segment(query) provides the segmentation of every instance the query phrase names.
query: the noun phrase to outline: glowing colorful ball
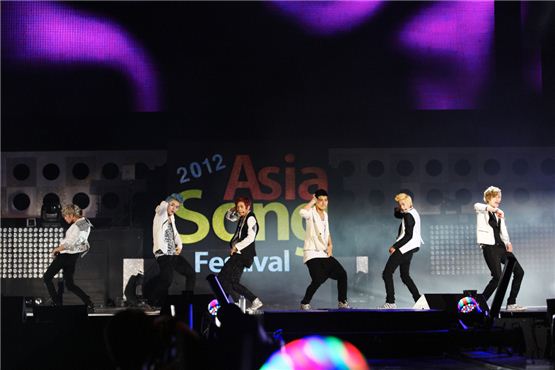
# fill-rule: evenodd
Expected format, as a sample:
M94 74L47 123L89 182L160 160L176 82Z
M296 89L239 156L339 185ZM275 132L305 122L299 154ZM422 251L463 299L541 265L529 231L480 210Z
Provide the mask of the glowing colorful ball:
M337 369L354 370L369 370L369 367L363 355L355 346L350 343L334 337L311 336L292 341L276 352L267 360L260 370L333 370Z
M458 312L464 314L476 311L476 312L480 313L482 311L479 305L475 299L475 298L467 296L459 300L458 305Z
M220 307L220 305L217 299L213 299L208 305L208 310L211 315L216 316L218 311Z

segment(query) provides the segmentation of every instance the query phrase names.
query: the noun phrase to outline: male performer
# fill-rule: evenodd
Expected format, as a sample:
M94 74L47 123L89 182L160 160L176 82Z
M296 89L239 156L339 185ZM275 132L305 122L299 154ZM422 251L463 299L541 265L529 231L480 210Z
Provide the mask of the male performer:
M389 309L393 309L397 308L395 301L395 295L393 279L393 274L398 267L400 267L400 273L402 282L407 286L415 302L419 299L420 294L414 282L410 276L410 264L414 253L418 251L422 241L421 237L420 218L418 213L413 207L412 198L407 194L403 193L399 193L394 198L398 205L394 211L394 217L402 219L396 241L389 249L389 257L382 274L386 290L386 301L384 305L378 308Z
M192 266L180 254L182 250L182 244L181 239L175 224L175 213L183 202L181 194L173 193L158 205L155 211L155 215L153 221L153 252L160 269L159 280L157 281L152 302L153 306L161 306L166 298L168 293L168 289L173 281L173 272L174 270L186 277L186 282L185 295L191 299L195 287L196 275Z
M314 194L312 199L300 211L300 215L306 220L306 232L304 244L304 256L303 261L308 268L312 280L306 290L305 295L301 302L301 310L311 310L310 303L314 294L321 285L329 278L337 280L338 298L338 308L343 309L350 308L347 301L347 273L339 262L332 255L333 244L329 228L328 215L326 211L328 204L328 194L324 189L319 189Z
M226 294L231 295L234 301L238 302L241 294L252 303L246 312L252 314L263 306L263 302L246 287L239 282L245 267L248 268L252 265L256 255L255 240L258 230L258 224L255 216L251 209L251 203L249 199L245 197L238 197L235 201L235 206L227 211L226 217L229 221L238 222L235 233L230 241L230 257L226 262L218 275L218 278Z
M67 289L77 295L86 305L89 312L94 311L94 305L89 296L80 288L74 284L73 276L75 271L75 266L80 254L84 255L89 249L88 237L90 233L92 225L89 220L82 216L82 211L78 205L70 204L62 207L62 215L65 221L71 225L66 232L65 236L57 247L52 250L52 253L55 257L43 276L44 281L52 300L52 304L56 306L62 306L62 300L61 292L57 292L52 281L55 275L61 270L63 270L63 278Z
M513 249L506 226L504 213L499 207L502 198L501 189L490 185L484 192L484 200L487 204L477 203L474 206L477 216L477 241L482 249L483 255L492 277L484 290L483 295L486 300L489 299L498 286L502 274L501 265L507 263L507 256L512 254ZM524 270L517 261L514 265L512 287L507 302L507 310L512 311L519 311L527 309L516 304L516 300L524 274Z

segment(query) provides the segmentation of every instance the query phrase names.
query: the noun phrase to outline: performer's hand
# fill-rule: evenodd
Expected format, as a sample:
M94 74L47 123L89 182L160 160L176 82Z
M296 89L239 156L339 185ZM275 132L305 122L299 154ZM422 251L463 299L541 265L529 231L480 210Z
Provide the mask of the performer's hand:
M390 255L394 253L396 250L394 247L390 247L389 250Z
M327 248L327 252L326 250L328 257L330 257L332 256L332 248L333 247L329 246Z
M511 253L513 252L513 248L511 243L507 243L509 244L506 244L506 251Z
M230 255L232 255L236 253L237 253L238 249L234 246L231 248Z
M497 217L502 219L503 217L504 219L504 213L501 209L497 209L496 216L497 214Z
M182 250L182 246L180 245L176 245L176 254L179 255L180 255Z
M315 195L313 193L313 196L310 202L310 206L314 206L317 202L317 199Z
M55 256L59 255L62 250L61 246L57 246L59 247L54 248L51 253L54 257Z

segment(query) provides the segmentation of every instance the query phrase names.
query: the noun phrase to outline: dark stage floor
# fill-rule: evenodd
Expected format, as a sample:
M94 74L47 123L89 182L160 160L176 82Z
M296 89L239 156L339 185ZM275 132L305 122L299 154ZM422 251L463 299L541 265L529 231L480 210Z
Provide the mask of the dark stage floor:
M352 343L364 354L371 369L553 369L551 335L546 322L546 307L529 307L528 311L516 312L502 311L492 328L479 328L461 329L452 315L443 310L418 310L412 309L378 310L358 309L342 310L322 308L308 311L278 309L266 306L254 318L260 322L269 337L279 331L285 342L311 335L334 336ZM3 336L8 334L5 330L15 330L16 334L11 336L11 348L4 352L3 361L15 360L17 366L5 368L22 369L35 364L32 358L22 356L21 347L36 351L46 363L55 357L49 349L52 329L60 325L56 316L42 317L40 313L36 315L28 307L25 321L15 326L11 324L2 328ZM65 334L56 336L58 340L82 341L85 337L88 347L86 352L96 354L87 365L86 369L112 369L104 344L103 329L113 316L126 308L100 308L76 321L84 329L66 328ZM205 305L194 309L193 326L197 332L205 334L198 324L208 316ZM145 313L153 318L161 314L158 310L146 309ZM51 364L42 368L66 368ZM183 315L186 321L191 316ZM3 341L3 349L7 342Z

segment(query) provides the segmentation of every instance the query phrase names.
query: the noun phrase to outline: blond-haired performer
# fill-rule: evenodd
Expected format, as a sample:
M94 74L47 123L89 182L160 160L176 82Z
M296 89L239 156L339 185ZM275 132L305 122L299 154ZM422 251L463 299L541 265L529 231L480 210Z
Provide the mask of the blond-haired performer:
M499 207L502 198L501 189L497 187L491 186L484 191L484 200L486 204L480 203L476 203L474 207L477 214L477 242L482 249L483 255L492 277L484 290L483 295L486 300L490 298L493 293L497 288L502 274L501 264L506 264L508 255L512 254L513 248L509 236L505 222L505 214ZM526 308L516 304L516 298L518 294L524 274L524 271L517 260L513 271L513 279L511 289L507 303L507 310L518 311Z
M393 275L398 266L400 268L401 281L407 286L415 302L419 299L420 294L414 282L410 276L410 264L414 253L418 251L422 242L420 217L417 211L413 207L412 197L404 193L399 193L394 198L398 205L394 211L394 217L402 219L396 241L388 250L390 255L382 274L385 283L386 293L386 301L384 305L379 308L386 309L396 309Z
M183 197L179 193L174 193L170 195L156 207L153 222L153 252L159 267L160 272L156 284L151 302L154 306L162 306L167 298L169 288L173 281L174 270L186 277L186 282L184 294L187 299L192 299L196 280L196 274L194 269L188 261L181 256L182 248L182 243L180 235L176 227L175 220L175 214L184 201Z
M89 296L80 288L74 282L73 277L75 270L75 266L78 259L79 255L84 254L89 250L90 246L88 242L88 238L92 225L89 220L83 217L81 208L73 203L62 207L62 215L65 221L71 225L67 231L59 246L53 249L52 252L54 259L43 276L44 281L52 300L53 305L58 306L62 305L62 297L60 293L56 291L52 280L59 271L63 269L63 277L67 289L77 295L84 303L87 307L89 311L94 311L94 305Z

